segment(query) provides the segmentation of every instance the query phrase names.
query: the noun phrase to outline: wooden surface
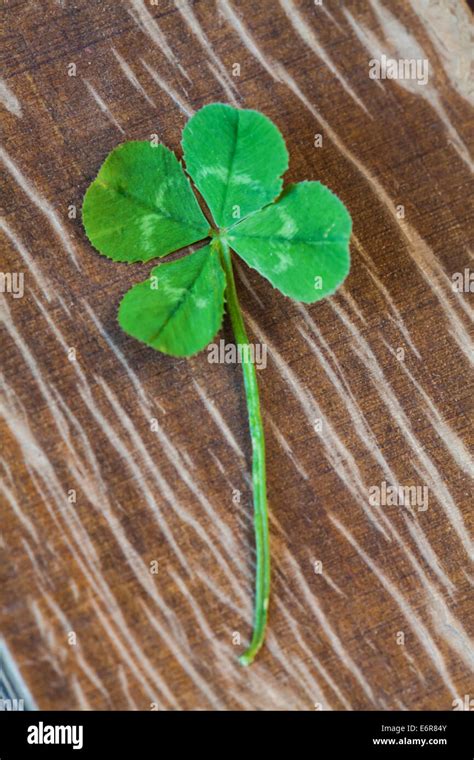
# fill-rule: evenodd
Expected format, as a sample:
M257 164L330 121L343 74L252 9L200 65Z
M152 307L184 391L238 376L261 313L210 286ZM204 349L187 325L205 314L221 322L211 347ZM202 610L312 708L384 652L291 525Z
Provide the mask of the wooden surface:
M467 6L455 1L327 2L320 8L309 0L204 0L19 2L3 2L2 87L2 272L24 272L24 298L2 295L2 401L1 632L39 708L145 709L452 709L453 699L473 693L473 569L469 559L472 518L472 294L452 291L452 275L472 267L473 195L469 146L472 130ZM158 137L180 153L180 134L188 114L214 100L262 110L280 126L292 157L286 180L320 179L342 197L354 219L351 274L337 297L304 309L284 298L256 273L240 264L237 284L252 336L268 346L268 366L259 372L267 438L274 583L267 645L255 665L245 671L235 663L251 632L253 576L249 444L240 367L209 364L206 352L189 361L168 358L143 347L120 331L115 319L119 298L151 268L114 264L99 256L86 241L79 218L69 218L108 152L121 140ZM369 79L368 60L382 53L392 57L429 59L429 83ZM382 483L428 487L428 509L369 505L369 489ZM232 340L227 322L221 337Z

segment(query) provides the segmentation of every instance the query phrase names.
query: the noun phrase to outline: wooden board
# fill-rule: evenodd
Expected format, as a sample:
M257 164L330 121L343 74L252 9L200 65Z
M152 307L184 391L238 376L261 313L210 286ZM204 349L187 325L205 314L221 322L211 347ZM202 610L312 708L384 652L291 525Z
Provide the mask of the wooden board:
M472 270L472 129L467 6L453 0L432 3L403 0L314 4L308 0L206 0L17 2L4 3L2 48L3 198L2 273L24 273L24 296L2 295L2 429L1 632L38 706L44 709L427 709L450 710L473 691L472 546L472 294L452 288L455 276ZM86 241L78 214L83 194L108 152L121 140L158 138L180 154L180 133L189 113L214 100L262 110L281 127L292 159L286 180L320 179L344 199L354 219L351 274L337 296L305 309L279 295L254 271L239 265L238 288L253 339L268 346L268 366L259 372L267 438L274 586L267 646L250 670L235 662L251 632L253 578L249 441L240 366L209 363L206 352L189 361L170 359L146 349L121 332L116 321L117 302L128 287L146 275L151 266L114 264L99 256ZM381 55L429 62L429 81L370 79L368 61ZM421 489L410 507L371 504L370 495L384 484ZM232 340L227 322L220 337Z

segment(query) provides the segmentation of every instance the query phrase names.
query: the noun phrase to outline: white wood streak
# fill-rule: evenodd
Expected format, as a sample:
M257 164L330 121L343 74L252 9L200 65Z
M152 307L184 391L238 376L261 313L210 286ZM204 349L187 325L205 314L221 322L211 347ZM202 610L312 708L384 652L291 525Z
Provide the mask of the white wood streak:
M347 409L353 424L354 431L368 451L375 459L382 470L387 482L398 488L400 484L397 476L392 469L379 446L371 428L366 421L349 385L344 375L337 359L304 306L299 304L299 309L306 322L321 344L335 366L336 373L331 367L318 347L305 332L299 328L302 335L310 346L331 382L332 386ZM423 543L424 550L420 552L450 595L453 591L454 585L444 572L426 536L418 524L415 529L417 547L421 550L419 541ZM386 516L382 507L374 507L389 536L395 540L406 555L422 581L426 580L425 574L409 550L405 542L393 524Z
M187 0L174 0L175 7L177 8L189 28L196 37L207 55L211 58L212 64L208 64L211 71L216 75L218 74L218 80L225 92L228 99L233 105L238 106L235 96L236 90L236 86L230 77L225 67L220 59L215 52L209 39L199 23L192 9Z
M92 97L98 106L100 110L104 113L111 123L123 134L125 133L124 130L111 111L103 99L89 81L83 78L83 81Z
M173 101L187 117L191 117L195 111L190 104L167 82L162 78L154 68L143 59L141 59L141 63L155 82Z
M379 57L382 53L397 60L401 59L428 60L428 56L422 48L418 41L398 20L389 10L376 0L371 0L372 7L385 35L385 42L378 39L373 32L365 28L361 22L357 22L347 9L343 9L346 16L360 42L364 45L370 58ZM396 86L400 86L411 94L422 98L433 108L446 130L456 151L465 164L473 171L474 165L467 147L462 140L451 122L433 82L434 73L430 65L428 82L421 87L416 80L407 78L392 80Z
M409 331L401 315L399 310L386 287L376 272L375 265L364 249L359 239L353 233L352 238L358 251L364 260L362 264L375 286L379 290L386 301L394 317L395 323L407 343L417 358L421 360L421 355L413 341Z
M298 564L287 549L284 554L286 564L287 564L298 589L301 593L309 611L313 613L322 631L330 643L340 662L352 675L359 684L367 697L373 704L377 704L377 700L370 685L359 667L353 660L344 647L341 640L332 627L327 617L321 608L314 593L310 588Z
M317 12L321 10L326 14L331 21L341 34L344 34L344 31L341 26L337 21L332 13L329 11L324 3L320 4L322 5L316 5L315 7L315 11Z
M229 89L226 80L219 69L210 62L208 61L205 63L212 74L219 83L226 94L228 103L229 102L235 107L240 107L240 103L237 99Z
M347 285L341 285L337 292L336 297L342 297L352 311L359 319L363 324L364 326L367 325L367 321L354 298L349 291Z
M209 399L203 389L193 377L192 381L194 387L207 411L211 417L229 445L239 457L245 459L245 455L240 446L237 442L234 435L225 421L221 413L214 402Z
M69 633L74 632L76 635L76 644L70 647L70 655L72 655L88 679L103 696L108 701L109 697L108 693L103 683L97 674L87 661L82 651L81 638L81 631L74 631L74 626L53 598L51 594L42 589L41 595L52 614L59 622L63 630L64 640L66 641ZM52 616L48 616L50 622Z
M44 616L37 600L27 597L26 602L29 609L34 619L37 630L44 643L48 650L44 657L59 676L61 678L63 669L62 664L67 657L67 651L65 645L60 645L57 640L54 629L49 620Z
M183 459L190 470L195 469L195 464L194 462L183 446L180 446L180 452Z
M370 119L374 119L371 114L342 74L332 60L327 51L320 43L314 31L308 24L305 18L299 12L292 0L278 0L292 26L304 42L318 58L322 60L325 65L342 86L345 91L351 98L365 113Z
M90 603L101 626L114 646L122 662L126 662L152 703L156 702L160 707L164 706L159 694L160 690L171 707L178 710L180 705L162 677L143 652L135 636L129 631L130 638L124 643L110 624L110 617L105 615L100 606L95 599L91 598ZM135 656L140 668L136 667L131 655L132 651Z
M387 40L394 46L395 57L405 59L429 59L419 42L388 9L377 0L370 0L372 6ZM474 168L474 163L467 147L452 123L447 112L442 103L441 98L437 90L437 78L432 66L430 64L430 78L426 86L419 87L413 79L397 80L400 84L413 93L422 97L430 104L443 124L458 154L472 172Z
M217 0L217 8L222 15L238 34L245 46L249 51L260 63L270 76L277 81L281 81L278 74L277 67L274 61L267 59L261 52L259 48L239 17L234 10L228 0Z
M468 450L461 439L457 434L449 425L426 392L407 367L404 362L399 362L399 366L410 382L422 398L425 405L423 409L425 415L445 447L457 465L465 474L474 479L474 458ZM395 357L394 350L383 337L382 339L387 349Z
M73 449L67 424L63 416L56 406L54 394L51 391L30 348L16 327L5 299L0 302L0 323L4 325L18 349L20 350L22 357L37 385L48 406L52 418L61 437L70 451L74 450Z
M0 78L0 101L7 110L18 118L22 118L22 110L21 105L18 99L12 91L4 80Z
M319 576L329 585L329 587L339 595L347 599L347 596L334 581L330 577L326 570Z
M51 302L54 298L54 294L50 291L51 285L43 275L40 268L36 263L33 257L20 240L4 218L0 218L0 228L11 241L25 263L33 277L38 287L47 300Z
M156 105L152 99L148 94L137 78L133 70L113 46L112 45L111 50L118 62L124 74L133 86L145 99L150 105L156 108Z
M174 585L180 592L184 600L188 603L189 607L197 622L199 627L202 631L205 640L212 648L216 665L222 657L228 666L233 664L229 663L230 639L229 635L229 645L224 644L215 634L211 628L204 614L196 600L194 595L181 577L174 570L170 570L170 575L172 578ZM238 667L234 669L238 672Z
M10 157L6 150L0 145L0 157L9 172L22 190L45 217L50 225L55 235L63 246L78 270L80 268L73 245L66 230L63 225L58 215L50 203L43 197L40 194Z
M88 700L84 692L76 675L73 674L71 678L71 687L76 699L79 710L84 711L90 711L93 709Z
M84 307L98 331L106 343L125 370L141 403L143 408L148 410L151 417L154 404L164 414L166 414L166 410L156 398L151 399L148 393L137 375L131 367L122 351L116 345L105 328L103 324L97 316L85 298L82 301Z
M105 580L95 548L88 534L84 529L73 506L69 504L62 486L49 459L36 440L30 428L26 417L22 418L15 414L11 405L7 406L0 401L0 413L7 423L20 448L21 454L42 498L48 512L64 542L68 552L84 576L89 587L107 607L107 618L102 616L104 631L120 650L121 656L126 660L144 689L149 689L148 682L142 675L141 665L150 676L152 682L156 682L158 674L153 679L153 668L141 651L127 624L116 599ZM149 690L151 698L156 698L156 690ZM35 607L41 630L41 617ZM54 641L51 659L54 666ZM37 473L40 482L33 476L33 472ZM58 673L62 676L62 669L58 668ZM99 607L94 600L95 609Z
M154 44L173 66L191 83L192 79L181 65L167 41L165 34L163 33L156 20L151 14L142 0L128 0L131 7L127 8L129 13L142 31L151 39Z
M470 104L474 104L474 80L472 76L472 16L468 9L468 5L456 0L410 0L413 11L421 22L439 56L451 86Z
M269 630L267 634L265 643L270 655L276 664L286 671L289 675L299 685L299 690L304 696L304 706L307 710L313 708L315 702L320 702L323 711L332 710L333 708L331 703L326 696L320 685L307 665L299 655L297 651L292 651L291 657L288 657L287 650L282 648L272 630ZM291 710L297 709L295 705L290 701L286 708Z
M142 607L151 626L158 635L163 641L182 669L185 672L207 700L210 706L216 710L220 710L224 708L222 701L217 697L209 682L204 679L192 661L193 652L189 645L186 653L178 646L174 638L152 613L146 604L142 601Z
M262 309L265 309L265 305L258 295L255 290L251 285L240 263L238 262L236 257L233 263L234 264L234 268L238 275L239 279L251 294L256 301Z
M224 467L219 459L215 453L210 449L208 449L208 452L213 459L216 464L217 467L223 476L227 479L226 472Z
M121 687L127 701L128 709L135 711L139 710L139 707L135 701L132 697L130 692L129 685L126 673L124 667L120 664L117 671L118 672L118 676Z
M16 517L32 537L36 544L39 544L40 540L35 525L29 517L23 510L12 489L7 484L3 478L0 481L0 489L7 501L10 505Z
M406 646L401 647L402 653L406 660L409 662L410 668L416 675L420 682L426 688L427 679L423 673L416 664L415 660L407 650Z
M377 392L392 416L396 421L400 431L415 456L414 468L436 497L440 506L443 510L458 536L469 556L472 556L472 543L466 528L462 514L456 504L435 465L417 438L410 422L368 343L352 323L343 309L332 298L330 305L346 327L354 339L353 351L369 371L369 376ZM417 459L421 465L416 464Z
M39 565L37 555L39 555L38 549L37 547L33 550L28 541L23 537L21 538L22 544L34 570L35 576L37 578L42 582L44 587L51 587L52 584L50 579Z
M444 658L427 628L415 611L399 590L370 558L346 527L334 515L329 515L329 518L336 528L357 552L383 587L396 603L404 616L409 626L432 662L441 677L444 684L453 696L456 697L456 689L450 678Z
M435 588L431 585L425 587L427 591L427 607L430 613L433 625L439 636L442 637L449 646L457 655L460 661L462 661L472 674L474 671L474 642L465 630L458 619L454 617L443 598Z
M290 613L280 599L276 598L276 606L283 615L291 632L300 648L309 661L318 671L323 679L329 686L335 694L339 701L344 707L348 711L352 710L351 703L347 700L334 680L323 666L310 648L306 643L301 632L301 627Z
M418 524L406 515L404 515L405 522L408 530L418 549L421 555L427 564L443 584L446 589L448 594L453 598L456 591L456 586L449 578L444 571L424 532L423 532Z
M276 439L282 449L290 459L297 471L304 480L309 480L309 475L294 454L290 445L268 412L265 416L267 421L269 422Z

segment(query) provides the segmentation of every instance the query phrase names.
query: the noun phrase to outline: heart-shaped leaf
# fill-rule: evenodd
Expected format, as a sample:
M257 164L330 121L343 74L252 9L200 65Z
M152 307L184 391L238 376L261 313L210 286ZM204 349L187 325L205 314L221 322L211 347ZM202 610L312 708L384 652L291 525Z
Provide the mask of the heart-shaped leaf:
M265 116L255 111L236 109L224 104L213 104L204 107L189 120L183 131L182 144L187 171L204 198L218 227L229 227L275 199L281 191L282 185L281 177L288 167L288 155L284 141L277 127Z
M145 261L162 256L205 238L209 232L209 224L203 214L181 165L174 154L161 144L154 147L148 142L132 141L118 146L108 156L85 196L82 210L84 227L91 243L104 255L115 260L128 262Z
M352 222L346 207L328 188L318 182L303 182L288 186L280 199L229 230L227 237L229 244L244 260L247 264L257 270L285 295L303 302L314 302L334 292L348 274L350 265L349 244Z
M174 356L190 356L203 349L212 339L219 329L223 318L225 279L217 251L209 245L176 261L160 264L151 271L150 278L132 287L125 295L119 307L119 323L128 334L156 349Z

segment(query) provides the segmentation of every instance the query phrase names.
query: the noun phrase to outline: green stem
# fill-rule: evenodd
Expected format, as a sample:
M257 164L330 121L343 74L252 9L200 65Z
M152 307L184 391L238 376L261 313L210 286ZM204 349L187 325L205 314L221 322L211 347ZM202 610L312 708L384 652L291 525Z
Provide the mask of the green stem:
M248 349L243 348L241 354L253 456L252 472L254 509L254 523L256 550L256 571L254 629L251 642L248 648L238 659L243 666L251 664L264 641L268 612L270 589L270 556L266 483L265 446L264 431L261 417L258 385L255 367ZM226 275L226 296L228 309L237 346L250 346L237 295L233 273L231 253L227 242L220 237L219 244L222 264Z

